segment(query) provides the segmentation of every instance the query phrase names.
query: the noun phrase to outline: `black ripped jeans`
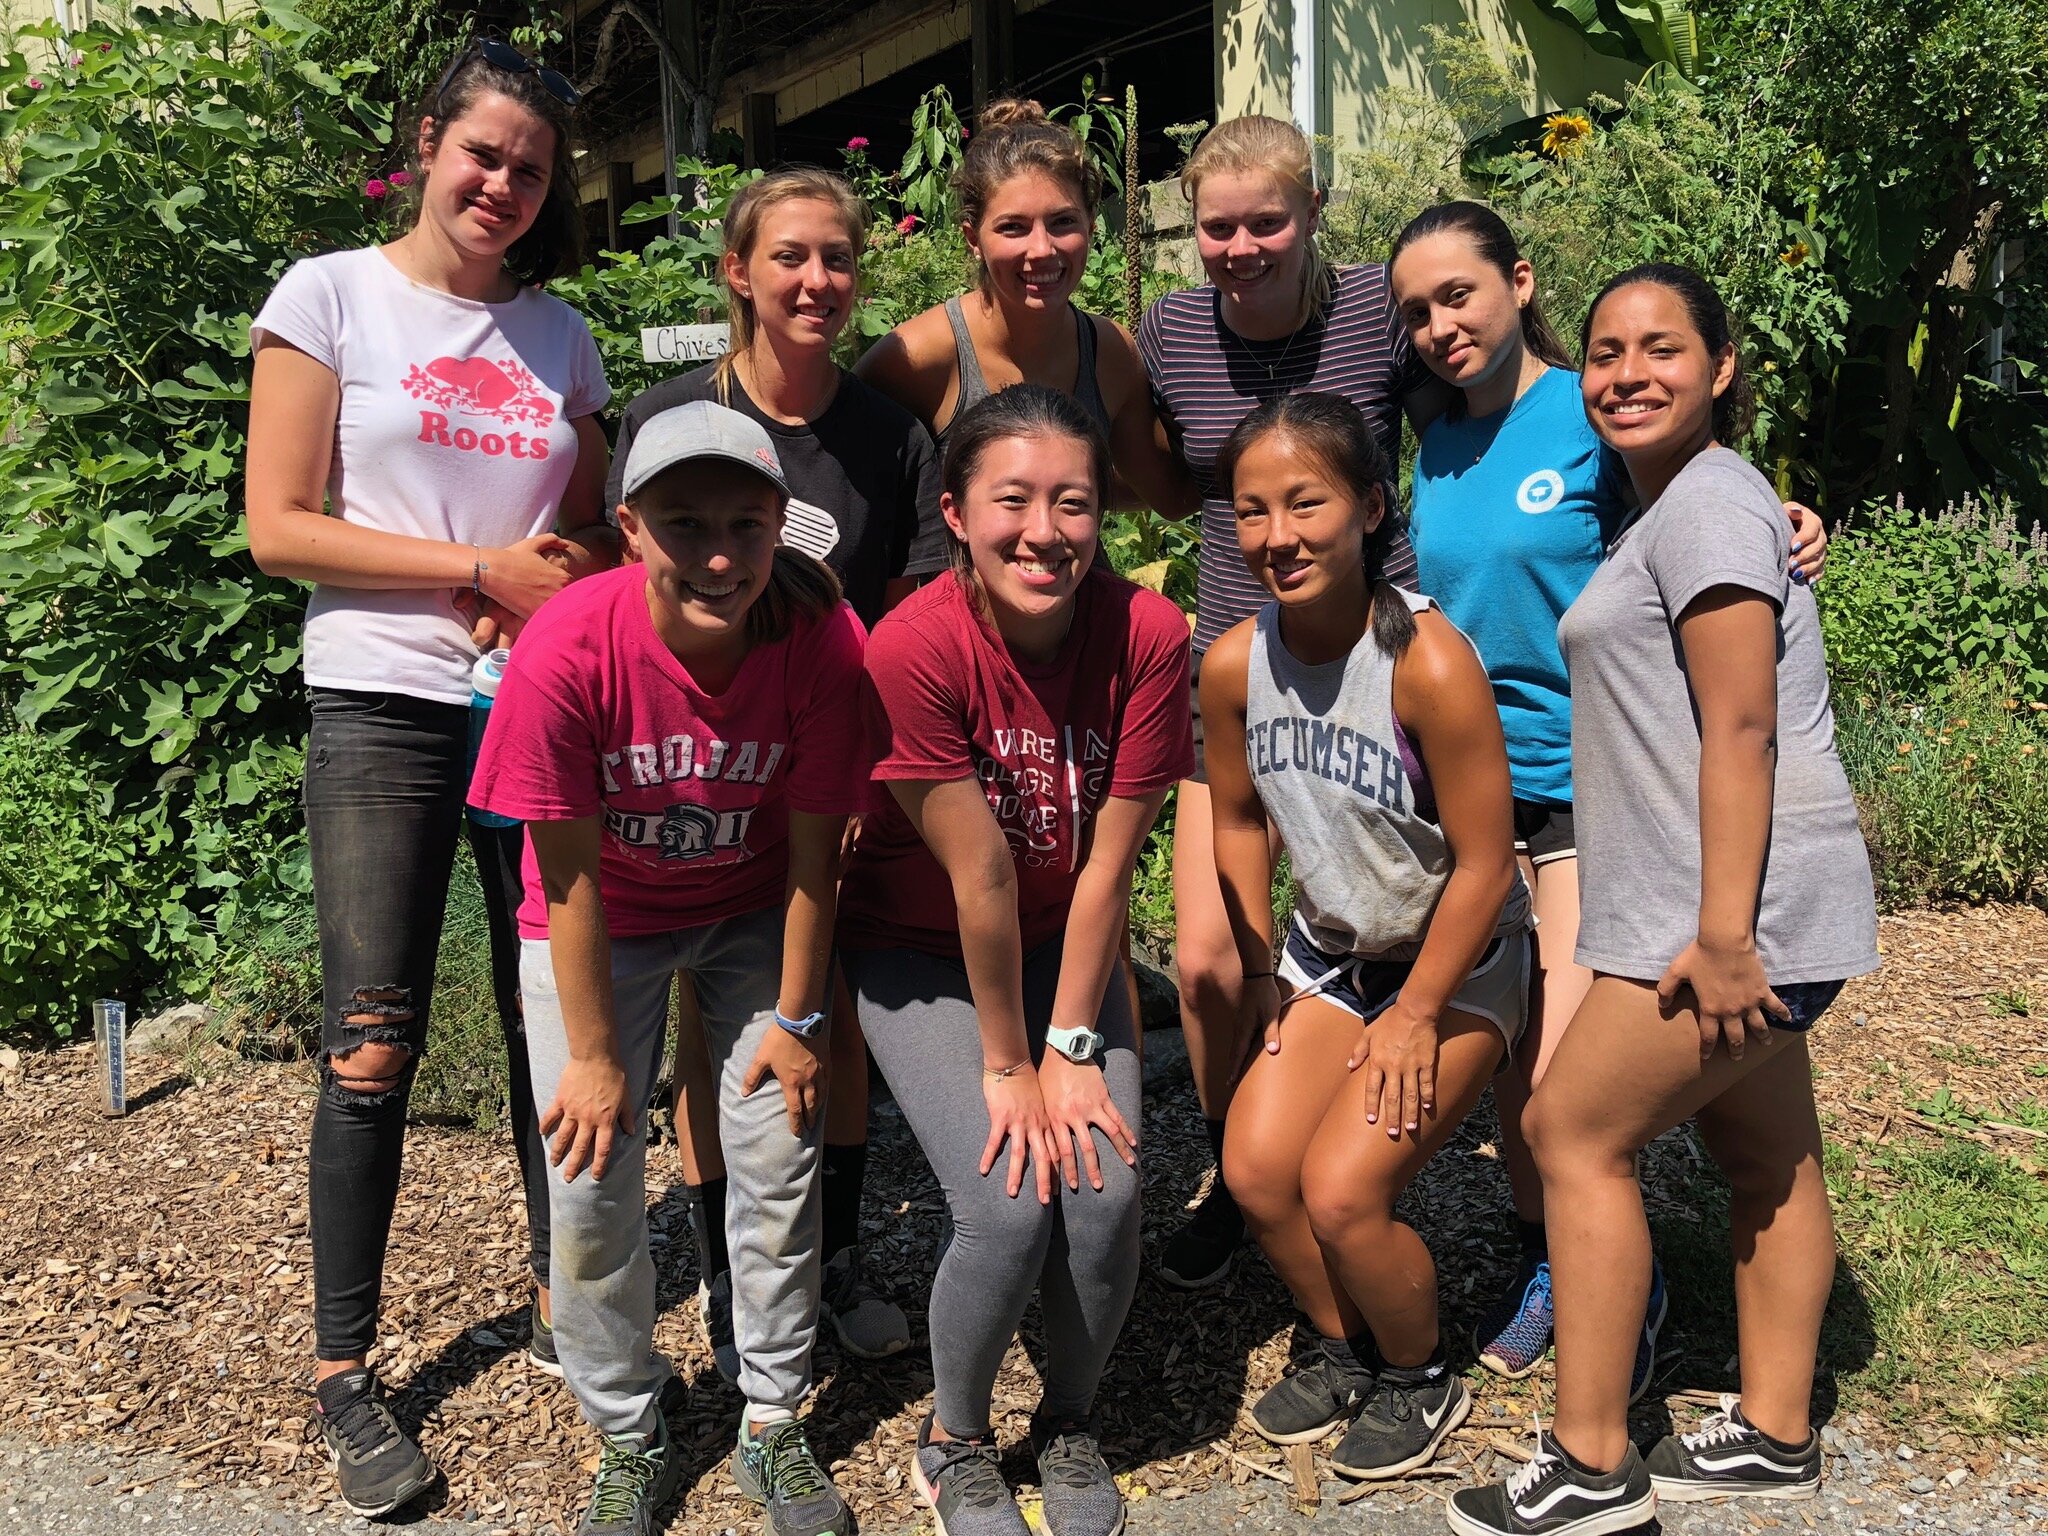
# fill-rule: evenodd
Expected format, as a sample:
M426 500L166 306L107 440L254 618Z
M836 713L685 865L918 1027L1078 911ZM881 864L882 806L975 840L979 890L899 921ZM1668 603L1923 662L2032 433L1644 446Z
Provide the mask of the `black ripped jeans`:
M468 709L401 695L315 688L304 785L323 972L322 1084L311 1135L310 1202L318 1357L324 1361L362 1358L374 1342L384 1260L399 1184L407 1105L419 1056L427 1047L436 957L458 837L467 827L488 915L494 993L509 1057L510 1119L525 1191L532 1274L545 1286L548 1273L548 1192L519 999L516 928L524 829L480 827L462 814L468 768ZM377 1075L344 1059L373 1040L403 1046L406 1060L389 1087L375 1092L347 1085L335 1068L359 1079Z

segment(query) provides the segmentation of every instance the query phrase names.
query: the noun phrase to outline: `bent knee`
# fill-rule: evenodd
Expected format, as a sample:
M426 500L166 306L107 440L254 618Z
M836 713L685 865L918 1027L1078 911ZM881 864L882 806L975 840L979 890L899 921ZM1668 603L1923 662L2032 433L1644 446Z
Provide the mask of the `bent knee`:
M1622 1145L1618 1138L1586 1125L1581 1117L1560 1108L1556 1099L1539 1090L1531 1098L1521 1117L1521 1130L1539 1172L1546 1183L1585 1177L1633 1176L1638 1148Z
M1354 1172L1311 1168L1304 1170L1300 1195L1311 1228L1319 1241L1328 1242L1366 1230L1390 1224L1394 1205L1391 1194L1360 1183Z
M1226 1187L1240 1208L1255 1217L1288 1211L1298 1207L1302 1199L1301 1169L1283 1160L1264 1154L1247 1144L1251 1138L1230 1138L1226 1142L1221 1171Z

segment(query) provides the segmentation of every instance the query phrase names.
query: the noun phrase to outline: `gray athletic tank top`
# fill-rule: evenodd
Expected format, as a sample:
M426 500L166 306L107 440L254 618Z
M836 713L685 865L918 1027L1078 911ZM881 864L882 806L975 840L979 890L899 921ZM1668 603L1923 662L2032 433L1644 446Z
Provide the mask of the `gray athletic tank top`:
M959 386L955 409L945 429L935 434L935 444L942 448L953 425L967 409L992 393L982 372L959 296L946 300L945 310L955 341ZM1097 336L1091 318L1075 308L1079 356L1077 375L1071 394L1076 403L1092 418L1107 441L1111 432L1110 417L1099 388L1097 376Z
M1258 796L1285 843L1298 887L1297 918L1316 947L1327 954L1403 959L1415 956L1453 865L1427 774L1397 721L1393 701L1394 662L1368 634L1341 660L1311 667L1295 659L1280 640L1277 603L1269 602L1256 616L1247 677L1247 759ZM1495 929L1496 937L1529 927L1528 893L1518 874ZM1436 607L1430 599L1394 587L1413 612Z

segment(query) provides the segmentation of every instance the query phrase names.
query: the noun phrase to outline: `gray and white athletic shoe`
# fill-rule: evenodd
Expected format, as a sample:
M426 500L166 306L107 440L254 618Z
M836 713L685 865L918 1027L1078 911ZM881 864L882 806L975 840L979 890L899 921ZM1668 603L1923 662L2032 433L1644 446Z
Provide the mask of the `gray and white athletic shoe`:
M828 1259L823 1267L821 1310L829 1316L841 1346L860 1359L880 1360L904 1351L910 1343L909 1325L902 1309L867 1278L858 1248L848 1247Z
M934 1441L929 1437L935 1416L927 1414L920 1426L911 1470L916 1494L933 1509L938 1536L1031 1536L1031 1532L1000 1472L999 1450L992 1435L973 1440Z
M681 1458L674 1454L664 1415L657 1414L657 1428L651 1439L637 1435L603 1437L599 1465L590 1502L577 1530L577 1536L654 1536L660 1528L659 1511L677 1491L682 1476Z
M1039 1468L1043 1515L1049 1536L1120 1536L1125 1524L1125 1502L1102 1455L1095 1425L1033 1418L1031 1440Z
M1409 1380L1406 1373L1383 1371L1358 1415L1332 1455L1331 1464L1339 1474L1352 1479L1377 1480L1401 1476L1432 1461L1445 1439L1465 1422L1471 1408L1471 1396L1462 1378L1444 1368L1433 1382Z

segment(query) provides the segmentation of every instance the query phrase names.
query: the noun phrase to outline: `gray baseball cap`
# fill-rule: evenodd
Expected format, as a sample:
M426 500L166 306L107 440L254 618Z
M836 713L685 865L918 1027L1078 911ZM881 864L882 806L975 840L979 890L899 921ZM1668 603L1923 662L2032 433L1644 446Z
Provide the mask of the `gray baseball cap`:
M622 495L630 498L655 477L680 463L705 458L726 460L752 470L768 479L786 499L790 493L776 449L764 427L744 414L711 401L693 401L658 412L639 428L628 454L622 481Z

